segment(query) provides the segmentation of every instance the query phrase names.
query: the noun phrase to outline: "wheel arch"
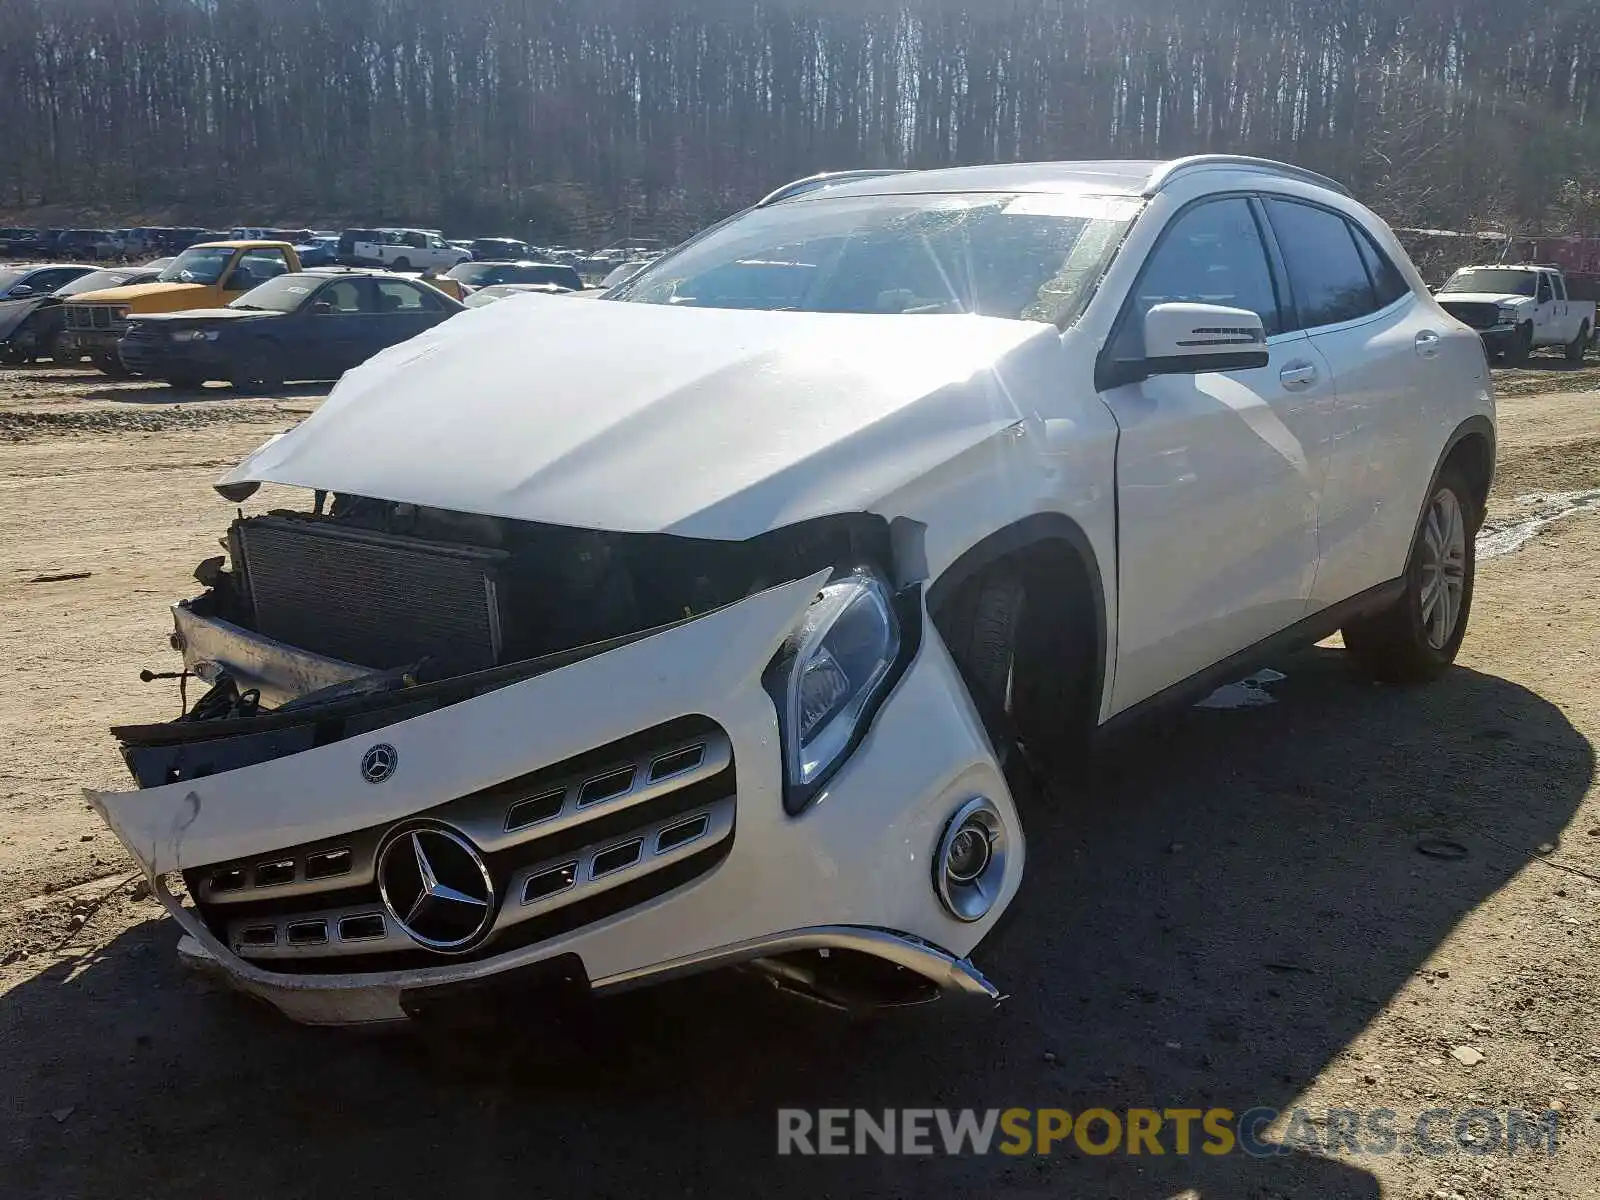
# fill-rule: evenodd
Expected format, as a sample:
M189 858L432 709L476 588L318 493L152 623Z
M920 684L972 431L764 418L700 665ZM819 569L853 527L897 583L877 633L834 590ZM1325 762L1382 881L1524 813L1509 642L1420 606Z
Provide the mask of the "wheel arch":
M1435 466L1428 491L1431 497L1441 475L1448 467L1456 466L1462 469L1472 489L1480 525L1486 510L1488 494L1493 481L1496 453L1495 428L1487 416L1475 415L1461 422L1448 438Z
M1062 603L1062 612L1077 612L1087 617L1093 631L1093 676L1088 697L1090 723L1097 724L1108 678L1109 625L1102 570L1089 537L1077 522L1062 513L1032 513L985 536L957 557L928 587L925 598L929 617L944 636L939 622L955 609L954 601L964 587L1001 563L1016 563L1030 569L1032 579L1043 579Z

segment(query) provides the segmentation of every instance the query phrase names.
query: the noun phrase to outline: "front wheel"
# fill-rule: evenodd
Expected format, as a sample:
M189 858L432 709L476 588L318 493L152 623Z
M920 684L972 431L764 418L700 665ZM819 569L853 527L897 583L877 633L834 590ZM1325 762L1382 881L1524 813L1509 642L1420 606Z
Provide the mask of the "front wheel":
M1480 521L1477 506L1460 470L1449 466L1441 474L1428 501L1413 542L1401 595L1389 608L1344 627L1345 646L1364 669L1381 681L1401 683L1428 681L1443 673L1456 657L1467 627L1475 579L1475 535Z
M1575 339L1566 345L1565 350L1566 361L1574 363L1581 363L1587 350L1591 335L1589 323L1584 320Z
M110 377L119 379L128 378L131 374L123 364L118 356L101 354L92 357L93 365L106 375Z
M171 388L183 390L197 390L204 387L205 377L199 374L191 373L173 373L167 377L166 381Z
M257 391L269 391L282 386L285 375L280 364L278 347L270 345L262 345L247 351L241 364L230 377L230 382L236 390L248 392Z

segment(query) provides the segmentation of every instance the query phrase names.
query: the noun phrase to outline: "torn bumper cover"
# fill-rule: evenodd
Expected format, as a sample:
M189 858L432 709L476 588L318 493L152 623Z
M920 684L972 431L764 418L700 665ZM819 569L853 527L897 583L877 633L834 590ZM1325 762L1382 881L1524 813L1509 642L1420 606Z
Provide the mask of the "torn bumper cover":
M997 995L966 959L1015 895L1024 864L1021 828L985 733L945 648L930 626L849 759L797 816L787 812L779 720L763 675L826 581L826 573L763 591L724 608L443 704L381 705L348 721L333 741L311 715L295 726L295 705L270 714L267 734L225 732L204 742L218 749L219 770L176 770L171 783L86 796L140 863L184 933L182 956L305 1023L346 1024L403 1019L428 993L505 977L512 984L546 963L602 993L745 961L792 982L823 961L868 963L872 972L948 994ZM941 900L936 868L953 813L982 796L1005 831L1007 851L995 901L980 920L959 920ZM211 654L291 693L312 681L338 685L344 666L273 654L271 642L190 611L179 617L190 659ZM225 749L236 737L278 737L278 756L231 767ZM168 884L181 873L186 897Z

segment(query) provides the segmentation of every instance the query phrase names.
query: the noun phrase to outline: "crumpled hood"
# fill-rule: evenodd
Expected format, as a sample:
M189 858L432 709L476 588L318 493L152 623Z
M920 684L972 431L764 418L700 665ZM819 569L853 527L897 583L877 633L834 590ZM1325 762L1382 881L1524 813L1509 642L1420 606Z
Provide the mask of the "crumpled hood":
M1439 293L1435 298L1442 304L1461 302L1479 304L1492 304L1517 305L1534 303L1534 298L1510 293L1452 293Z
M274 482L564 526L736 540L816 516L855 511L1015 422L1032 410L1015 399L1061 383L1060 336L1053 326L979 316L822 314L734 311L519 295L464 313L350 371L314 416L261 447L218 483Z

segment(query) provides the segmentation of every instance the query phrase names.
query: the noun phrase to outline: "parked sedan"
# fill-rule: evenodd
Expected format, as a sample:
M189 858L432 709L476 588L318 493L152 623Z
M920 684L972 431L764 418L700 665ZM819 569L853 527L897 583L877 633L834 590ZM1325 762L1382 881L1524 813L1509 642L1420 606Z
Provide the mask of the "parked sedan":
M0 269L0 301L18 300L47 294L81 276L89 274L94 268L79 264L36 264Z
M258 286L224 307L133 317L118 348L124 365L135 374L164 379L174 386L193 387L213 379L227 380L240 389L271 388L290 380L331 380L385 348L411 338L463 310L463 305L424 283L386 273L328 269L284 274Z
M38 359L59 359L59 344L65 317L64 301L71 296L106 289L150 282L159 275L161 267L154 263L143 267L113 268L98 270L76 267L55 269L73 272L66 284L47 292L32 292L20 298L0 301L0 362L25 363Z
M552 284L568 290L583 290L583 281L577 270L570 266L526 261L503 261L499 262L472 262L459 264L446 273L471 289L498 284Z

